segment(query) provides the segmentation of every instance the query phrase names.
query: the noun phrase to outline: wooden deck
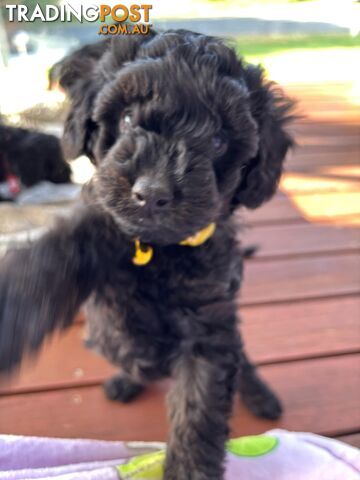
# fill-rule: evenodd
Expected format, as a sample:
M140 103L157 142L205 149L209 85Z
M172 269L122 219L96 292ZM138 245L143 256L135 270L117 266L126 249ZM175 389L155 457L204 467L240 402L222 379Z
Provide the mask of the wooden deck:
M325 87L315 86L289 86L289 93L300 99L301 108L309 115L294 126L299 147L289 160L280 191L270 203L255 212L241 214L250 227L242 235L245 244L256 242L261 248L257 256L246 264L244 288L239 303L243 320L243 332L248 350L259 366L261 372L279 394L285 406L285 414L279 422L261 421L251 416L237 399L232 424L232 436L262 432L273 427L309 431L341 438L353 444L360 445L360 259L359 255L360 241L360 146L359 107L352 103L350 85L329 85ZM164 397L169 382L156 384L132 404L124 406L105 400L100 383L114 371L105 361L84 349L81 340L83 322L79 319L65 336L50 343L35 364L25 365L19 379L0 389L0 433L130 440L165 440L167 428Z

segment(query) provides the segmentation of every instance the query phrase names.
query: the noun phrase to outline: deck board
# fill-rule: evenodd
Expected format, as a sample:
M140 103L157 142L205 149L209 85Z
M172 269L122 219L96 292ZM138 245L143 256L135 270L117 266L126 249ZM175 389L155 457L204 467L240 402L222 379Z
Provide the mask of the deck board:
M30 435L51 435L57 437L77 437L130 440L165 440L167 428L164 397L170 382L163 382L153 386L134 402L126 405L122 405L108 401L104 397L101 387L93 386L0 397L0 418L1 432ZM356 428L360 430L360 413L357 396L359 386L359 355L347 355L340 357L302 361L261 367L261 372L265 379L269 381L282 398L285 408L285 415L280 421L274 422L260 420L252 417L240 403L236 400L232 424L232 435L236 436L260 433L266 429L275 427L293 430L305 430L326 435L335 435L339 432L345 434Z
M240 326L247 350L253 360L258 364L265 364L348 353L360 352L360 335L358 318L360 318L360 297L351 296L346 298L319 300L286 304L249 307L241 309L242 322ZM101 357L86 349L81 342L83 324L75 324L62 336L55 337L47 346L38 360L25 365L18 377L0 388L0 394L56 389L95 384L99 384L116 371ZM341 329L337 328L341 319Z
M45 347L39 357L30 361L25 363L17 376L3 383L0 389L0 395L3 394L41 390L59 389L71 386L76 386L96 384L100 384L106 378L117 371L104 358L85 348L82 341L84 325L79 323L74 325L62 335L55 336Z
M299 257L288 259L279 259L260 262L250 261L245 265L244 282L241 298L241 305L272 303L340 295L344 295L360 293L360 259L358 254L334 254L314 257Z
M355 165L342 166L342 171L336 167L328 166L317 168L317 170L309 172L304 171L284 172L280 184L280 189L286 194L291 195L320 193L353 192L357 192L360 188L360 183L359 178L353 174L360 168Z
M252 225L277 224L287 224L293 222L302 222L306 221L299 210L296 207L288 196L278 193L273 199L257 210L250 211L248 210L242 209L236 214L239 221L243 220L245 222Z
M357 148L351 151L343 150L342 152L332 151L325 152L321 151L315 152L311 151L307 152L301 152L301 147L297 151L286 164L287 168L293 170L298 168L303 169L317 168L321 166L347 165L356 164L359 160L359 152Z
M337 437L337 439L355 447L360 449L360 433L356 433L354 434L346 435Z
M248 229L245 233L240 235L240 237L245 245L250 244L259 245L259 249L256 254L255 258L257 259L309 254L327 253L343 251L359 251L360 247L360 234L358 228L344 227L335 228L327 225L317 225L305 223L304 224L276 225Z
M360 216L359 206L360 196L360 192L323 192L315 191L311 192L289 195L282 194L277 194L274 199L257 210L251 211L240 210L236 216L249 224L254 225L283 224L306 222L311 222L317 224L342 225L351 225L350 219L359 220Z
M241 309L242 329L246 347L252 358L258 363L269 363L284 362L289 360L311 358L319 356L329 356L360 351L360 330L359 326L360 310L360 298L356 296L341 298L332 298L272 305L250 307Z

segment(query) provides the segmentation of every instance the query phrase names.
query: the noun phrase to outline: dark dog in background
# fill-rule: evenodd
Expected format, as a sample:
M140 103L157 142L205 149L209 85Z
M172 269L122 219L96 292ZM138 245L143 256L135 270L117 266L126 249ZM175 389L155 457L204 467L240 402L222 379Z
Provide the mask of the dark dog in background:
M224 445L229 432L228 423L235 392L239 391L245 404L258 416L274 419L281 415L281 407L275 396L260 378L245 354L237 327L236 297L242 276L242 257L236 238L232 213L238 206L256 208L274 194L282 169L283 160L293 141L283 127L290 118L291 103L276 86L266 82L261 69L244 63L218 39L185 31L170 31L146 36L124 36L79 50L56 67L60 74L60 82L70 97L71 107L65 126L64 141L68 154L73 157L85 153L97 164L97 173L84 191L83 200L73 218L65 220L32 246L8 254L0 265L0 369L10 371L20 363L24 352L35 352L52 330L69 326L81 305L85 304L89 331L88 343L121 368L121 373L104 384L110 399L126 402L138 395L150 381L170 376L175 380L169 396L170 433L165 469L165 480L219 480L223 478Z
M27 129L9 126L0 123L0 182L6 182L10 176L18 178L22 185L29 187L41 181L46 180L55 183L67 183L71 181L71 170L69 165L65 160L62 151L59 139L53 135Z

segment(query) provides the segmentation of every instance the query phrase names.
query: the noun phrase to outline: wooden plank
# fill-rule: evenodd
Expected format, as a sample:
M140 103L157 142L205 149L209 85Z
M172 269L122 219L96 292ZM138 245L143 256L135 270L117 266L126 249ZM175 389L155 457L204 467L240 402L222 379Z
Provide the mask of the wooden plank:
M59 437L72 437L129 440L166 440L167 425L164 404L164 395L168 386L168 381L153 386L134 402L126 405L120 405L106 400L100 387L93 386L81 388L0 397L0 431L5 434L44 435ZM359 375L360 355L347 355L346 356L289 363L262 367L261 372L279 394L285 406L285 414L279 422L262 421L251 416L237 400L232 423L232 436L260 433L269 428L276 427L296 430L311 431L325 435L337 435L360 427L360 410L357 405L360 392Z
M335 299L316 300L274 305L259 306L244 308L240 310L242 321L241 330L243 334L245 346L253 360L258 363L270 363L312 357L337 355L343 353L360 351L360 331L359 327L360 309L360 298L355 296Z
M358 322L360 315L360 298L350 297L286 304L241 308L241 315L243 322L241 326L246 348L256 363L268 363L313 357L360 351L360 332ZM63 337L58 337L48 344L37 362L26 362L19 376L10 383L3 384L0 390L0 394L49 389L91 384L99 384L112 375L116 370L103 359L83 347L80 336L83 326L76 323Z
M255 210L240 209L237 214L240 224L242 220L253 225L258 225L276 223L287 223L290 221L302 221L303 217L290 198L280 193L275 195L271 201L263 205L259 208Z
M326 103L319 103L315 105L311 106L311 105L302 104L298 111L299 115L304 115L308 121L316 122L317 121L324 121L329 122L340 123L343 119L345 122L354 123L356 126L359 122L359 108L355 105L346 105L342 104L334 105L336 104L330 105Z
M316 100L312 98L304 98L302 95L299 99L298 107L298 111L305 112L308 119L320 118L321 121L323 119L329 122L329 119L336 117L343 118L350 120L356 117L355 113L358 112L358 105L348 102L344 102L340 97L338 100L322 98ZM356 119L360 119L358 115ZM330 115L328 117L324 114Z
M150 389L134 402L126 405L117 404L106 400L101 387L97 386L86 387L20 395L0 397L0 432L7 433L42 436L67 437L132 440L158 440L165 437L166 427L165 423L164 396L164 388L154 387Z
M252 211L243 209L237 213L240 222L242 220L254 225L260 225L276 223L283 223L304 221L321 222L319 223L351 225L354 219L357 225L359 217L359 208L360 192L322 192L318 193L310 192L306 194L294 194L289 197L279 192L270 202L265 204L258 209Z
M354 117L354 113L356 112L357 105L343 100L346 100L340 96L332 98L314 95L305 96L301 91L298 95L295 95L295 101L297 102L295 109L302 122L313 121L317 118L314 114L324 114L319 117L319 122L329 122L332 118L337 116L339 119L343 119L347 122L351 121ZM325 113L330 113L328 118ZM293 94L291 98L294 98ZM303 118L300 118L302 114Z
M360 292L360 256L352 254L347 255L326 255L315 258L298 258L257 262L250 261L246 263L245 272L245 278L242 293L242 298L241 302L243 305L289 301L339 295L352 294Z
M253 360L258 363L270 363L321 356L360 351L360 332L358 322L360 315L360 297L343 298L323 300L242 308L241 315L243 321L241 328L246 348ZM6 394L92 384L99 384L112 375L116 370L103 359L83 347L79 337L83 327L76 323L63 337L58 337L48 344L36 362L26 362L19 376L10 383L3 383L0 389L0 394Z
M358 401L360 393L360 354L313 360L263 367L262 372L265 378L275 389L283 400L285 408L284 418L279 422L281 427L293 430L311 431L325 435L332 435L342 432L353 431L359 428L360 412ZM347 394L353 396L351 399L347 398Z
M359 163L359 151L349 151L345 150L341 152L312 152L303 153L300 148L293 153L293 154L289 156L286 162L286 166L287 170L291 170L298 169L302 167L312 168L322 166L346 165Z
M332 85L324 87L329 89L325 91L311 87L308 89L302 87L293 89L289 89L287 85L285 90L289 96L298 98L299 108L304 104L313 108L313 109L317 109L324 105L333 108L340 106L346 108L357 107L353 102L349 101L349 92L352 90L350 85L346 88L342 87L338 88Z
M283 89L289 96L297 98L299 102L303 103L304 102L307 104L316 106L319 104L327 104L330 102L339 102L346 103L347 99L347 94L350 88L349 86L347 90L343 87L339 88L331 85L331 92L326 92L321 89L319 89L312 85L308 89L306 84L293 88L289 85L286 85Z
M47 343L40 355L38 359L25 361L18 375L10 380L4 381L0 388L0 394L28 391L32 391L40 389L56 389L73 385L100 384L105 378L109 377L116 372L116 369L109 364L104 358L85 348L82 340L84 325L77 323L70 328L65 334L57 336Z
M327 175L330 175L343 177L345 176L350 177L354 179L360 180L360 167L359 163L354 165L348 166L343 166L341 165L333 167L327 167L319 169L319 173Z
M326 129L322 134L320 131L317 135L313 135L311 131L305 132L294 132L294 136L296 137L296 142L298 146L298 151L311 151L311 150L324 148L325 149L338 149L340 150L349 148L360 149L360 140L359 135L333 135L327 134Z
M340 123L343 122L357 124L359 123L358 106L345 97L336 99L327 99L321 95L313 97L313 96L306 98L303 92L299 92L299 94L295 95L297 101L296 110L295 110L298 115L302 116L301 121L302 123L311 122L324 122L329 123L336 122Z
M310 96L314 95L317 98L321 98L325 97L334 98L340 97L341 98L347 99L349 91L351 91L354 85L354 81L348 80L350 81L335 81L323 83L300 83L286 84L283 89L290 94L299 94L306 96Z
M255 257L256 259L272 257L278 257L307 254L311 254L351 250L358 250L360 247L360 228L341 227L304 223L299 224L260 226L254 228L250 228L239 235L244 245L251 244L259 245L259 249Z
M331 224L348 225L355 224L359 225L359 219L360 191L354 192L341 192L313 193L305 195L301 194L292 194L291 197L292 202L300 212L303 217L309 221L314 222L319 222Z
M344 122L340 122L337 124L329 123L325 121L321 122L298 121L288 128L293 133L295 137L303 135L309 138L313 138L319 136L335 137L335 138L340 136L344 138L353 137L359 137L360 126L352 123L348 124Z
M343 137L346 139L341 142L335 143L337 139L334 140L326 136L321 137L321 141L312 141L305 137L306 138L301 141L297 135L296 140L297 146L295 149L295 155L302 155L302 156L327 153L328 154L333 154L342 155L345 151L347 154L351 154L359 156L360 145L360 141L352 138L354 137Z
M297 194L332 192L360 192L360 183L359 179L350 176L331 175L327 175L323 173L311 171L305 171L301 172L285 172L282 177L280 183L280 187L281 191L290 195ZM327 168L321 167L319 169L325 170ZM354 167L350 166L349 171ZM360 213L360 205L358 210ZM326 167L330 169L332 167Z
M360 448L360 433L356 433L354 434L337 437L337 439L355 447Z
M358 125L359 119L359 114L358 109L352 108L344 108L340 105L338 109L326 108L313 110L309 109L303 109L302 112L307 117L305 121L311 122L324 121L331 123L337 124L343 121L349 124Z

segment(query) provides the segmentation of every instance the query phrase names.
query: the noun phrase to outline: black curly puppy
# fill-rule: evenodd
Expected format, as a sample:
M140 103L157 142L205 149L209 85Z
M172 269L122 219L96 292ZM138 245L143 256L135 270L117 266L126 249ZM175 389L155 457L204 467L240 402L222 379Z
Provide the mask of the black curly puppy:
M33 130L9 126L0 123L0 182L4 182L10 174L19 178L22 184L28 187L42 180L46 180L55 183L66 183L70 181L71 170L69 165L65 160L62 151L59 139L53 135L47 134Z
M24 353L37 350L46 335L55 329L69 326L81 304L85 304L89 330L88 343L121 368L121 373L106 383L105 388L110 399L130 401L151 381L168 375L175 379L169 398L171 428L165 470L165 480L219 480L223 478L224 449L234 393L238 389L248 407L259 416L277 418L281 412L280 404L245 356L237 328L235 297L241 280L242 258L235 237L232 214L237 206L257 207L274 193L285 155L292 142L284 127L291 104L273 85L265 82L261 69L245 64L218 39L185 31L170 31L159 34L116 38L75 52L58 66L62 83L72 102L64 133L65 146L72 157L86 152L97 165L97 173L84 192L83 203L71 220L65 220L31 247L9 254L0 265L0 367L8 372L19 363Z

